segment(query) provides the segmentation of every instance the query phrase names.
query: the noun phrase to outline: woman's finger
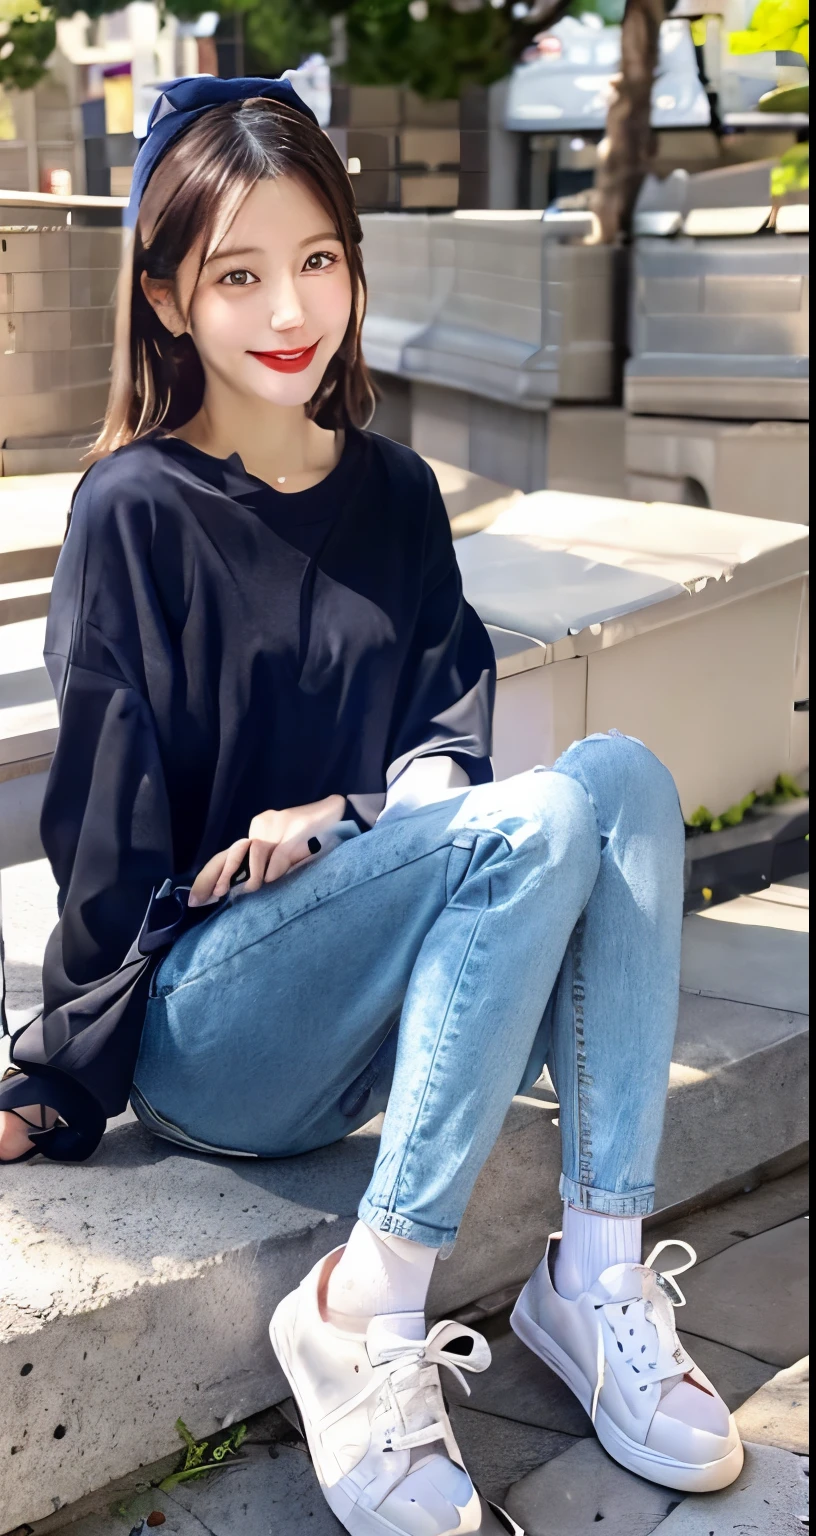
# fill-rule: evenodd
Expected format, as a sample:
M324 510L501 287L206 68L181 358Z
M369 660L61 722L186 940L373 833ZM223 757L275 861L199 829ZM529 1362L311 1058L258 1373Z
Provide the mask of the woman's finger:
M221 871L214 885L212 894L217 898L221 898L228 893L232 876L237 872L250 845L249 839L244 838L233 843L226 853Z
M267 884L283 876L288 870L311 856L307 840L303 837L277 844L269 860L264 879Z
M220 877L228 854L222 851L212 857L198 874L191 888L188 904L193 907L204 905L213 898L213 894L216 884Z
M258 890L264 882L266 872L270 858L275 848L274 844L254 838L250 843L249 850L249 876L241 889L247 893Z

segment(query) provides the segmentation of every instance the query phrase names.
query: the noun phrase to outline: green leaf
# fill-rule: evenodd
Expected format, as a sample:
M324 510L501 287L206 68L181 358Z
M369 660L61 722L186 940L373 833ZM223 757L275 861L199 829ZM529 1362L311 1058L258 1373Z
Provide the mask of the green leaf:
M791 192L809 190L809 144L797 144L786 151L778 165L771 169L771 194L773 198L780 198Z
M235 1455L247 1434L246 1425L242 1423L231 1427L223 1434L197 1442L180 1417L174 1426L187 1447L182 1462L178 1469L162 1481L159 1486L161 1491L167 1492L176 1486L220 1469L228 1458Z

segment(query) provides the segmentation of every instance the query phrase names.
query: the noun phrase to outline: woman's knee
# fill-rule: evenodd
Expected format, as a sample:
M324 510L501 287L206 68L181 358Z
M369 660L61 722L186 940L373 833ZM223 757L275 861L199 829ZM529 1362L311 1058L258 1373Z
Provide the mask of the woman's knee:
M556 765L558 772L574 772L594 803L602 823L616 822L619 809L624 806L637 811L638 820L669 833L682 834L683 822L676 786L670 771L646 745L636 738L614 730L606 734L598 733L573 744Z

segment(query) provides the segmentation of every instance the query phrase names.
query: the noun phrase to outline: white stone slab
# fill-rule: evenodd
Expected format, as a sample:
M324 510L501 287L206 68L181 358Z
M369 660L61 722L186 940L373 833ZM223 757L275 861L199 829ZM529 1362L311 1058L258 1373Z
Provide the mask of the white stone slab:
M306 1451L281 1446L272 1447L273 1457L265 1445L247 1448L246 1460L234 1463L211 1477L175 1486L172 1498L193 1515L210 1536L305 1536L341 1536L342 1528L327 1506Z
M539 1427L488 1414L473 1412L469 1408L453 1406L451 1410L453 1428L465 1462L475 1482L484 1496L505 1507L509 1488L535 1469L568 1451L574 1442L571 1437Z
M725 921L710 922L705 916L692 915L685 922L681 985L690 992L804 1014L809 1011L807 934L783 929Z
M660 1528L660 1536L804 1536L807 1530L808 1489L804 1459L771 1447L747 1444L745 1466L742 1474L731 1488L718 1493L688 1497Z
M593 1536L599 1523L603 1525L603 1536L648 1536L660 1526L682 1496L630 1474L610 1459L594 1437L580 1442L567 1452L534 1471L512 1488L507 1498L507 1512L522 1526L527 1536Z
M741 1406L736 1417L742 1436L753 1443L770 1445L799 1454L806 1454L809 1449L809 1357L805 1358L794 1365L777 1373Z
M809 1221L800 1217L728 1249L688 1272L682 1282L688 1305L680 1316L686 1330L745 1352L782 1368L802 1359L808 1348L808 1293Z

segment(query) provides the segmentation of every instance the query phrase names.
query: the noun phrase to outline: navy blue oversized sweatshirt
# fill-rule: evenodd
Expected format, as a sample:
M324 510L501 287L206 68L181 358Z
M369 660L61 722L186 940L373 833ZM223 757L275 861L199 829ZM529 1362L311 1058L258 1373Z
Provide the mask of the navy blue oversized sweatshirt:
M363 828L375 820L388 785L415 756L442 753L458 761L473 784L488 780L495 663L487 631L464 600L446 512L433 473L416 453L376 434L349 430L337 467L313 490L284 495L246 472L237 454L223 461L170 437L154 437L122 448L90 469L75 494L70 526L54 579L45 656L60 709L59 738L44 802L41 836L59 887L59 922L48 944L43 973L44 1013L15 1037L12 1059L30 1078L0 1084L0 1106L45 1100L67 1120L38 1143L47 1156L77 1160L94 1151L108 1118L125 1108L137 1057L150 977L162 951L192 918L171 888L187 886L210 857L244 835L254 814L342 794Z

